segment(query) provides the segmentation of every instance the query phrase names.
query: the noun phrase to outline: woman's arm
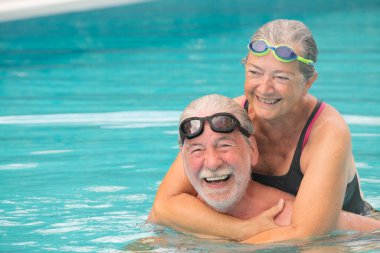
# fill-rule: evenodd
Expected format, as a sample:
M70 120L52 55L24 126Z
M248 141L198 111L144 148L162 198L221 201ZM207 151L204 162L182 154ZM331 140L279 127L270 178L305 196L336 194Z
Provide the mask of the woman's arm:
M261 243L324 235L332 231L336 226L341 209L343 201L350 170L353 165L350 134L347 126L343 119L333 108L329 107L329 116L331 120L331 114L335 117L333 122L323 122L319 126L315 125L307 145L306 145L301 158L301 164L304 169L304 176L294 203L291 224L288 226L278 228L264 232L245 241L249 243Z
M273 219L283 209L283 203L278 204L252 219L248 220L241 220L228 215L225 215L214 210L202 202L196 197L196 193L184 173L181 155L178 155L162 182L157 192L151 213L149 216L148 221L170 227L179 231L186 232L202 237L215 237L240 241L260 232L276 227Z
M337 224L334 230L349 231L367 232L371 232L380 229L380 220L352 213L345 211L341 211L338 219ZM275 217L275 222L281 226L286 226L290 224L294 200L289 199L285 202L285 206L283 210L280 214ZM272 194L275 195L277 194Z
M360 216L360 215L343 211L342 211L339 217L336 229L339 230L354 231L367 232L371 232L380 229L380 220L376 220L376 219L364 216Z

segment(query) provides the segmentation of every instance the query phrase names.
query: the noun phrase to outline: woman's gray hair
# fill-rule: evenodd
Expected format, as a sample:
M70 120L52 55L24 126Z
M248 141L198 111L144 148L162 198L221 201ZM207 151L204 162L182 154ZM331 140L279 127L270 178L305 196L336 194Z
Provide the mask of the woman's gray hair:
M232 99L221 95L215 94L210 94L212 95L207 95L194 100L185 108L180 117L179 126L182 122L184 120L191 117L201 117L206 115L210 116L216 113L221 113L223 112L230 113L236 117L240 122L242 127L247 130L250 135L254 134L253 133L253 126L248 114L242 106ZM180 134L178 142L181 146L181 141Z
M284 44L290 44L288 45L296 44L300 45L302 50L301 55L304 58L312 60L315 64L317 61L318 50L314 39L310 31L306 25L300 21L294 20L279 19L267 23L258 29L254 34L251 39L251 41L258 39L263 39L275 45ZM313 65L309 65L301 62L298 62L301 72L307 80L314 75L315 69Z

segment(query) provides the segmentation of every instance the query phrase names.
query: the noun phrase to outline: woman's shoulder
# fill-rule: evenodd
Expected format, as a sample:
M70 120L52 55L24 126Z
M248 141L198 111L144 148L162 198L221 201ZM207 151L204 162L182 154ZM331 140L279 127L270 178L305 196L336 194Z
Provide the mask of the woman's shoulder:
M354 161L352 157L352 150L351 135L349 127L342 114L337 109L330 105L326 104L316 121L310 132L310 136L302 152L301 164L304 174L311 169L311 170L326 171L342 171L347 169L347 183L351 180L354 174L355 168ZM316 163L319 166L315 166Z
M245 95L240 95L242 96L235 97L234 100L235 101L239 104L243 106L244 106L246 99Z
M335 108L332 105L325 103L325 107L321 114L321 121L322 125L327 125L333 127L345 127L347 124L342 114Z
M344 118L342 114L335 108L329 104L325 103L325 105L323 109L315 123L312 133L314 132L314 136L319 136L316 138L327 137L331 137L336 136L335 140L339 136L345 138L349 137L350 133L347 123Z

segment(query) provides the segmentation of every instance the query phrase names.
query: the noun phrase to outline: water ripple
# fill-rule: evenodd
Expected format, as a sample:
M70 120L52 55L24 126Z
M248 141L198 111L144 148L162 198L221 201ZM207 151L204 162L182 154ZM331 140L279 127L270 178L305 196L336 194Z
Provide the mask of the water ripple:
M56 154L65 153L71 152L74 150L43 150L39 151L36 151L30 152L30 154L37 155L54 154Z
M0 220L0 226L5 227L10 227L23 225L19 222L15 222L6 220Z
M20 164L16 163L18 164L12 164L0 165L0 170L18 170L25 169L36 168L38 165L38 163L30 163Z
M92 240L92 242L101 243L124 243L135 240L153 236L155 234L153 233L139 233L137 234L128 235L112 236L108 236L102 237Z
M97 248L96 247L88 246L62 246L59 251L76 252L97 252Z
M355 164L357 168L372 168L372 166L371 166L366 163L362 162L356 162Z
M177 125L178 120L180 113L179 111L127 111L123 112L97 113L60 114L31 115L13 116L0 116L0 125L48 125L52 124L57 125L104 125L108 128L114 128L119 127L124 128L128 127L133 128L141 128L155 126L168 126Z
M343 115L344 118L348 124L353 125L365 125L380 126L380 117L365 116L355 115Z
M115 192L127 189L127 187L117 186L94 186L92 187L88 187L84 189L84 190L92 192Z
M97 205L92 206L85 204L66 204L64 208L67 209L80 209L85 208L92 209L96 209L109 208L113 206L111 204L107 204Z
M59 234L66 233L74 231L80 230L83 228L81 227L64 227L60 228L56 228L46 229L42 229L34 230L33 232L45 235L52 234Z
M34 246L38 244L37 242L31 241L25 241L27 242L22 242L14 243L11 245L18 246Z

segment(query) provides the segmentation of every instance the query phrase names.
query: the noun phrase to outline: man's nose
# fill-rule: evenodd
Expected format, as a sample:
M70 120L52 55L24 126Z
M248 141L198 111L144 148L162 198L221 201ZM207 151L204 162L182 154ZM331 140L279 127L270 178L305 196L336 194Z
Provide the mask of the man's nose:
M215 170L216 169L223 164L223 161L222 161L220 156L216 149L212 148L209 149L205 151L205 159L204 164L205 162L205 167L211 170Z

